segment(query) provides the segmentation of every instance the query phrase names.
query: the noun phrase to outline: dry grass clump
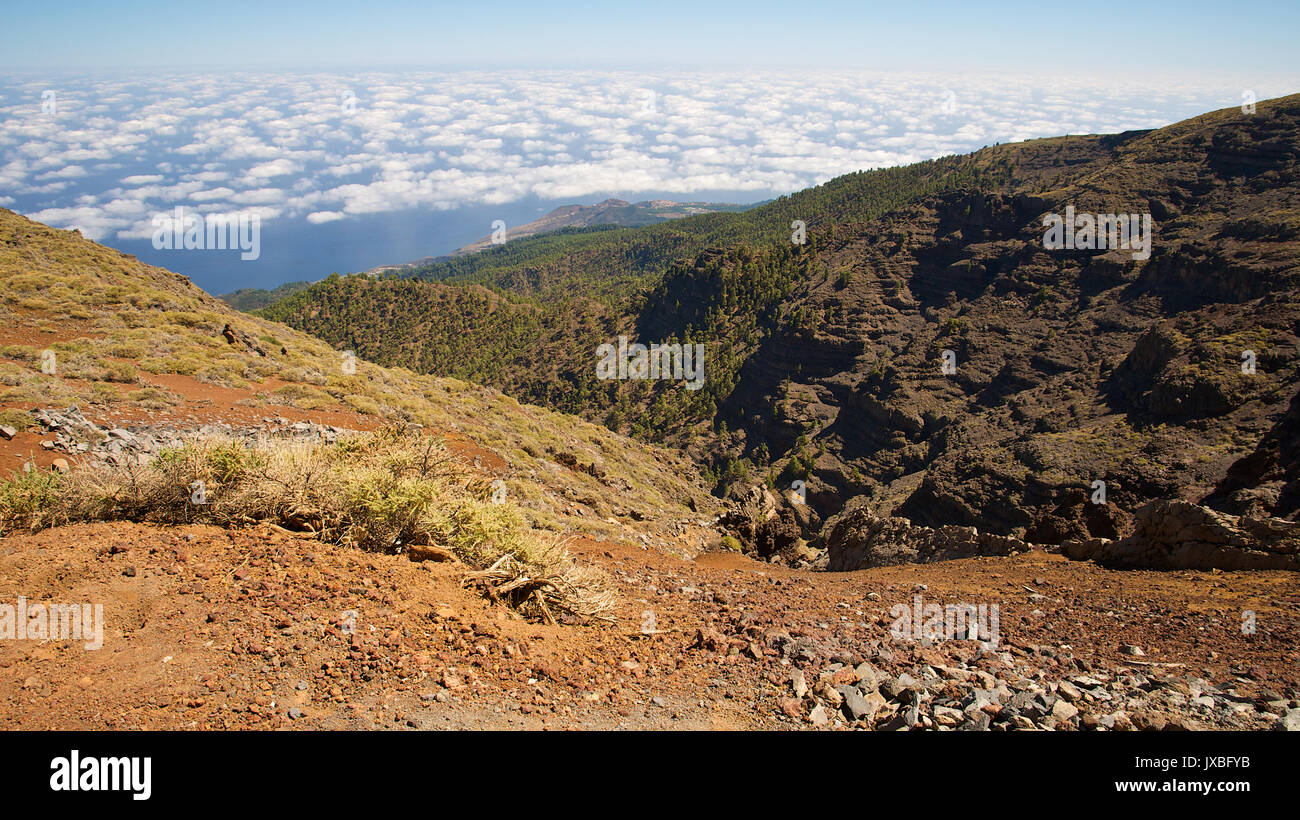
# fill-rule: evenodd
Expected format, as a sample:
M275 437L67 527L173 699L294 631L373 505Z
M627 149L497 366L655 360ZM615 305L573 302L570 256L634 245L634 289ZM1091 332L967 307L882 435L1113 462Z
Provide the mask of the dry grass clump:
M330 542L390 553L426 549L449 554L470 567L466 582L482 587L491 598L513 605L524 614L552 622L557 611L585 618L610 620L616 601L611 581L601 570L576 565L563 546L532 531L512 505L488 501L478 480L450 456L440 438L393 430L350 437L333 444L279 444L254 446L231 440L198 440L161 453L147 464L103 468L79 467L66 475L34 471L0 483L0 533L85 521L132 520L167 524L204 523L228 527L265 522Z
M552 610L561 609L579 617L608 620L617 603L617 595L602 570L574 563L561 543L539 544L525 553L526 560L518 560L513 552L506 552L486 568L466 575L464 584L479 586L491 599L503 601L522 612L552 624L556 623Z

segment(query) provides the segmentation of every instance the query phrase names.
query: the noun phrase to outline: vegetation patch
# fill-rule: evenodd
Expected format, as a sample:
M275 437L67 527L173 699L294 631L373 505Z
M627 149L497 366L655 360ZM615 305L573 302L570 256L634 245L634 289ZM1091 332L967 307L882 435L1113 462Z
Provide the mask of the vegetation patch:
M469 568L464 580L529 617L552 622L563 612L582 619L612 620L617 600L611 580L600 570L575 563L561 542L530 529L513 505L492 502L472 474L452 458L439 437L391 430L354 436L333 444L250 444L231 440L201 440L163 451L148 464L111 467L79 466L66 475L36 470L0 482L0 534L80 522L123 520L164 524L203 523L226 527L266 523L335 543L372 551L455 558Z

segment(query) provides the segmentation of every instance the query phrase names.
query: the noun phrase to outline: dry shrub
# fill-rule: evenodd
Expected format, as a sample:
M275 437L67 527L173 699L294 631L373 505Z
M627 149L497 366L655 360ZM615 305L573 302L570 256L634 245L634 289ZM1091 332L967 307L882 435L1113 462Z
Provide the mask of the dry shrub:
M504 553L489 566L466 576L464 584L479 586L492 600L501 600L524 613L555 624L554 611L564 611L581 618L610 620L618 599L606 574L598 569L575 563L562 544L537 542L518 559L513 551Z
M538 537L512 505L492 503L480 497L481 482L450 457L440 438L392 430L346 438L335 444L249 444L236 440L201 439L161 453L147 464L100 468L82 466L63 477L44 472L0 482L0 528L7 532L79 521L131 520L169 524L204 523L227 527L265 522L340 544L390 553L425 544L449 551L472 570L466 579L527 615L553 621L555 611L586 618L610 620L616 600L610 579L600 570L575 564L563 545Z

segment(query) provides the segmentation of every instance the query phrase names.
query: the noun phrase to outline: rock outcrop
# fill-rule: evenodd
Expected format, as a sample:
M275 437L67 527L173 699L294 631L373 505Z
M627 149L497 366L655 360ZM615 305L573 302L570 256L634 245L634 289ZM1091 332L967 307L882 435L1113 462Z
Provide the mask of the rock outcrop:
M1203 503L1232 514L1295 519L1300 512L1300 391L1292 397L1288 411L1264 437L1254 451L1241 458L1228 469L1224 478ZM1274 364L1266 360L1266 367Z
M792 497L778 496L765 486L755 485L735 499L732 509L722 520L723 526L735 533L745 551L770 560L775 559L792 566L799 566L817 559L817 552L808 546L808 540L814 537L822 527L822 521L812 507Z
M857 508L844 514L830 524L830 534L827 539L828 567L831 571L846 571L906 563L923 563L986 555L1009 555L1031 549L1031 545L1018 538L979 532L975 527L947 526L935 528L914 525L906 518L876 516L864 508Z
M1117 540L1102 538L1069 541L1062 545L1061 551L1072 559L1090 559L1100 563L1157 569L1300 570L1300 523L1274 518L1229 515L1185 501L1154 501L1140 507L1135 513L1135 529L1127 537Z
M33 421L51 437L40 441L42 449L88 458L92 463L113 465L146 464L164 449L180 447L187 440L213 438L240 440L250 444L266 440L288 440L310 442L334 442L349 432L335 427L304 421L294 421L281 417L262 417L260 426L236 426L224 423L179 427L165 425L131 424L129 428L103 428L86 418L76 405L64 409L36 408L31 411Z

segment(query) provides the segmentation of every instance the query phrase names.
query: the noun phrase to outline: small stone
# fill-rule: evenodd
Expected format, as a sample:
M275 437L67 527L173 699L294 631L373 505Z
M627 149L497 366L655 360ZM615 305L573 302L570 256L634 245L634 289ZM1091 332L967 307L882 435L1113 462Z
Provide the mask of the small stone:
M933 716L935 723L941 726L953 727L961 724L965 719L965 715L962 711L950 707L940 706L933 707Z
M1063 681L1058 684L1058 692L1064 699L1072 703L1081 699L1082 695L1079 689L1068 682Z
M288 717L293 720L298 720L306 717L306 713L300 707L291 707L288 711Z
M910 730L920 722L919 708L914 704L900 710L883 728L887 731L897 731Z
M803 671L799 669L794 669L791 675L791 682L794 695L796 698L801 699L807 694L808 688L805 675Z
M871 690L877 688L882 679L885 677L876 667L869 662L864 661L854 669L858 679L860 687L866 690Z
M0 426L0 437L2 437L6 440L11 440L16 435L17 431L13 427L7 426Z
M843 702L843 696L837 688L825 681L818 681L814 688L814 693L829 704L833 709L838 709Z
M819 703L811 712L808 719L813 725L820 726L826 726L829 722L829 717L826 708Z
M981 711L976 711L968 714L966 720L958 728L959 731L989 731L991 724L991 717L987 712Z
M830 676L829 681L835 685L850 685L855 684L861 679L853 667L845 667L836 671Z
M843 698L843 708L847 716L852 720L874 717L879 708L878 704L874 705L855 688L848 686L841 686L838 690ZM876 693L876 697L882 705L884 700Z
M1059 724L1068 722L1079 714L1079 710L1063 698L1055 701L1050 712L1051 717Z
M1145 651L1139 646L1131 644L1126 644L1121 646L1121 652L1126 655L1137 657L1142 657L1146 655Z
M1289 709L1274 726L1275 730L1280 731L1300 731L1300 708Z
M1164 731L1168 723L1168 718L1161 714L1141 713L1140 718L1140 723L1136 723L1142 731Z
M891 680L886 680L880 687L881 693L890 700L898 700L902 698L903 694L919 687L919 683L910 675L906 673L902 673L898 677Z

